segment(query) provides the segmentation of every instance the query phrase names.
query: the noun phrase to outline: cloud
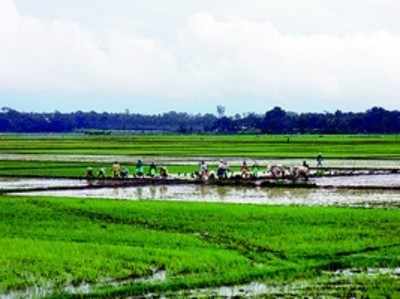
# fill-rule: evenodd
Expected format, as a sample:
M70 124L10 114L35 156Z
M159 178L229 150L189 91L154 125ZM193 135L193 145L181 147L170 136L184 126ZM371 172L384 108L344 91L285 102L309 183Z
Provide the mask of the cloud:
M175 66L175 57L160 45L158 41L142 38L136 35L129 35L116 32L109 32L100 37L84 29L77 23L61 20L46 21L36 18L21 16L17 14L15 6L11 0L3 0L0 4L0 28L7 28L0 32L0 89L26 90L32 92L51 90L68 91L74 92L96 90L113 92L120 91L140 94L166 87L164 78L170 78Z
M395 107L399 90L398 84L400 72L400 37L386 32L375 32L344 35L322 34L293 35L280 33L274 25L266 21L253 21L241 18L217 18L207 14L197 14L190 18L187 31L181 42L191 46L183 52L197 53L195 61L198 76L193 78L194 82L198 79L209 84L206 89L217 91L224 95L233 97L238 94L243 96L268 99L290 106L312 105L311 101L319 100L331 107L349 106L349 101L354 103L361 99L368 105L383 104ZM376 103L377 99L385 101Z
M208 13L199 13L189 16L183 27L176 29L174 41L167 42L161 38L144 37L133 30L92 32L79 23L59 19L49 20L19 15L13 0L0 0L0 93L21 92L31 95L46 93L97 94L124 95L130 100L144 97L171 100L171 107L177 107L182 102L198 105L199 98L207 105L214 105L217 101L244 111L277 105L282 105L292 110L354 109L364 109L372 105L382 105L393 109L397 104L397 95L400 91L400 36L384 31L378 31L343 34L290 34L279 31L275 25L265 20L228 16L219 17ZM92 104L96 109L95 97Z

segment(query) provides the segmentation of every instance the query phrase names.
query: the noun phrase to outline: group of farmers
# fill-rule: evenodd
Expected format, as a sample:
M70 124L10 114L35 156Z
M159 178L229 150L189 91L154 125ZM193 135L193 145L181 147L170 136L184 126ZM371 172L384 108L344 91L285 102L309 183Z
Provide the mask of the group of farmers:
M226 179L233 175L237 176L239 174L234 174L230 169L227 162L223 160L220 160L216 171L210 171L207 163L204 160L200 162L198 171L195 171L192 176L200 179L207 180L210 178ZM138 178L142 178L146 176L152 178L156 177L165 178L169 176L167 167L163 166L157 166L155 162L150 162L147 173L145 171L145 166L142 160L138 160L134 169L133 177ZM245 160L240 167L240 172L239 176L244 179L257 177L260 170L259 164L255 163L250 167ZM111 178L118 178L125 179L130 177L129 168L120 164L119 162L114 162L111 168ZM86 171L86 178L91 179L103 179L107 178L107 172L105 168L100 168L96 174L92 167L88 167ZM287 170L287 167L281 166L274 165L267 167L269 172L275 177L283 176ZM305 160L301 166L290 169L291 173L297 172L297 174L303 174L303 176L307 176L310 167ZM316 159L317 163L317 167L322 167L323 158L321 154L319 154Z
M205 179L210 177L215 176L219 179L225 179L229 177L231 173L230 169L227 162L223 160L220 160L217 169L216 173L209 171L208 165L205 161L201 161L200 163L199 170L196 174L199 178ZM259 166L256 163L250 168L245 160L243 162L240 168L240 172L242 177L245 178L256 177L259 170Z
M146 174L144 164L141 160L138 160L135 166L133 176L137 178L142 178L146 175L150 177L155 177L159 174L159 177L164 178L168 177L168 169L164 166L158 167L153 161L149 166L148 171ZM118 162L114 162L111 168L111 178L116 178L114 179L120 178L125 179L130 177L129 167L123 166ZM86 170L86 178L91 179L97 178L99 179L103 179L107 178L107 172L105 168L100 168L96 174L92 167L88 167Z

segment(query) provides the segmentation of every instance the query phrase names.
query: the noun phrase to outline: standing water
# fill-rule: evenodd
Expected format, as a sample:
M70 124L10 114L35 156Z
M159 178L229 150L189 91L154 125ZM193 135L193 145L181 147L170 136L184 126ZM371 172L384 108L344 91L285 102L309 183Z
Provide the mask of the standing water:
M57 187L83 186L87 185L87 182L85 180L67 179L43 179L11 178L0 178L0 190L21 189L21 190L26 189L38 188Z
M210 185L153 185L151 186L116 188L89 189L81 190L70 190L20 193L20 195L51 196L91 198L101 198L127 200L152 200L175 201L212 202L247 204L290 205L328 205L374 207L396 207L400 206L400 192L395 190L365 190L343 189L319 189L297 188L273 188L218 186ZM328 179L324 179L323 183L329 185L333 183ZM338 178L332 178L334 184ZM376 185L375 181L371 181ZM345 182L349 184L352 182Z
M231 186L199 185L194 184L180 185L155 185L136 187L124 187L93 189L48 191L32 192L23 191L29 188L63 187L76 186L86 186L87 182L82 180L37 179L0 179L0 189L18 189L22 191L17 195L46 196L118 199L129 200L156 200L210 202L235 203L280 205L329 205L374 207L385 206L396 207L400 206L400 192L395 190L369 190L341 189L331 188L327 189L311 188L271 188ZM339 177L324 177L311 179L310 182L322 186L369 186L400 187L400 175L393 174L391 175L374 175Z

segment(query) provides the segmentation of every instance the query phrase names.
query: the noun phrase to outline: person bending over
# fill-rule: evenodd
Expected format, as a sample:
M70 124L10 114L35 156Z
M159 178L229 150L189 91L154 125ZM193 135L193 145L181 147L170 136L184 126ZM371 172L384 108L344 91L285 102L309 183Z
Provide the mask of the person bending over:
M136 164L135 171L135 176L138 177L143 177L144 175L144 166L142 161L140 160L138 160Z

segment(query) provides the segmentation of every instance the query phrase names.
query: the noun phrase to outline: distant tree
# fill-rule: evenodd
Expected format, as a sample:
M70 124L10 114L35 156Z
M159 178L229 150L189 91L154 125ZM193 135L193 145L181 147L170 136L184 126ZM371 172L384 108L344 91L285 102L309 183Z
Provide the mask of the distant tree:
M235 123L231 118L227 117L221 117L223 118L219 118L215 123L215 130L216 132L225 133L233 133L237 132L238 128L235 125Z
M221 105L218 105L217 108L217 114L219 118L221 118L225 116L226 111L226 107Z
M262 122L262 131L266 133L286 133L289 128L289 118L286 113L283 109L279 107L276 107L271 110L267 112L266 113Z
M379 107L374 107L363 113L343 112L339 110L334 113L304 113L298 114L286 111L279 107L276 107L262 115L251 113L241 115L237 114L233 117L225 117L225 107L221 106L217 109L218 117L212 114L196 114L180 113L173 111L164 114L146 115L131 113L98 113L94 111L88 112L79 111L72 113L64 113L57 111L53 113L32 113L20 112L6 106L0 110L0 132L65 132L98 130L102 131L121 130L154 131L189 133L216 132L228 133L249 132L262 132L271 134L294 133L316 133L321 134L344 133L352 134L363 133L400 133L400 111L388 111Z
M392 129L398 125L398 119L395 114L388 111L380 107L374 107L366 111L365 117L365 121L364 123L367 131L373 133L392 133L396 131Z

